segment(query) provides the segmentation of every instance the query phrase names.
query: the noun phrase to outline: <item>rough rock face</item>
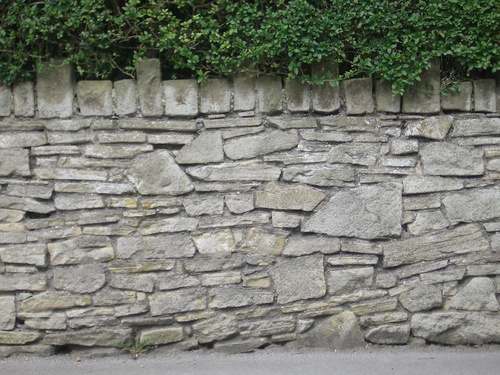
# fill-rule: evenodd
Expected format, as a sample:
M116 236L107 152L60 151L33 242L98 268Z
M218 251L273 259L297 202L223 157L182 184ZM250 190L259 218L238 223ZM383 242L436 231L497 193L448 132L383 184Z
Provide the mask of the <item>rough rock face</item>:
M489 79L463 83L460 95L445 99L435 89L431 96L417 95L391 96L390 85L364 78L349 80L337 87L304 84L275 77L242 77L195 80L163 80L158 60L144 59L138 68L137 80L72 82L69 65L37 73L37 81L9 86L0 83L0 358L18 354L52 355L64 348L114 355L118 344L149 340L161 351L202 349L228 353L246 352L271 346L314 347L337 350L364 346L366 342L385 345L402 345L425 342L452 345L500 343L500 120L492 104L498 100L499 86ZM425 91L426 84L439 85L438 65L433 60L432 69L423 75L416 91ZM314 63L313 74L338 77L338 65Z

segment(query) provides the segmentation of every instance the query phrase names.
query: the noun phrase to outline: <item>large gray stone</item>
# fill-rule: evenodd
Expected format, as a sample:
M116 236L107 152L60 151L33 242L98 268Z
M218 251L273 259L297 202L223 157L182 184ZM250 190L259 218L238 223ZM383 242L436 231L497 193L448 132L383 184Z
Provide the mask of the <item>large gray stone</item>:
M200 254L209 255L215 255L226 254L231 253L236 251L236 246L234 237L233 233L229 228L224 230L214 231L198 234L192 234L192 239L197 249Z
M375 83L375 90L376 108L377 112L399 113L401 109L401 97L399 94L393 95L391 86L391 82L382 82L377 80Z
M438 113L440 110L440 60L435 58L435 59L430 60L430 66L428 70L421 72L420 81L414 83L414 85L405 93L403 97L402 112L409 113L420 113L425 114Z
M48 249L50 256L50 261L52 266L59 265L82 264L88 263L105 262L114 259L114 250L111 242L109 238L101 236L83 236L59 242L48 243Z
M132 79L125 79L123 80L115 81L113 85L116 98L116 115L121 116L132 115L136 113L137 109L137 92L136 81Z
M283 173L283 180L288 181L307 184L317 186L326 186L339 187L352 186L355 181L355 170L352 168L348 168L325 166L293 166L291 167L284 168Z
M470 224L447 230L442 232L390 242L388 242L382 245L384 257L383 263L384 267L392 267L404 264L410 264L425 261L431 261L441 259L445 259L462 254L473 252L479 253L485 251L490 251L490 246L489 242L478 225Z
M148 340L152 345L159 345L168 344L181 341L184 337L184 332L182 327L168 327L160 328L156 327L154 328L146 329L141 331L139 338L140 341L144 341Z
M443 140L448 133L453 121L453 116L437 116L435 117L431 117L420 120L409 122L410 123L406 126L405 135L411 137L411 136L439 140Z
M118 259L126 259L143 260L154 259L177 258L192 257L195 253L195 247L189 236L184 234L173 234L171 235L139 236L120 237L117 242L116 255Z
M140 194L147 195L179 195L187 193L193 190L193 186L189 178L176 163L168 151L161 151L136 157L127 172L128 178L133 182Z
M141 230L141 235L149 235L166 232L171 233L189 231L195 230L198 226L199 220L195 218L177 217L170 218L159 220L152 220L144 223Z
M240 251L244 253L266 254L273 255L279 255L282 253L285 241L290 232L280 231L278 230L270 231L261 228L255 227L250 229L242 244L241 243Z
M496 85L495 79L480 79L473 81L474 91L474 110L477 112L497 112L496 103L496 97L495 93Z
M78 81L76 88L77 96L80 108L80 112L82 116L110 116L113 114L112 95L112 81Z
M16 309L15 296L0 296L0 330L4 331L8 331L13 330L15 326L16 316Z
M48 289L48 285L47 280L45 274L39 273L33 274L0 274L0 292L7 292L11 293L14 291L44 291Z
M72 116L73 112L73 96L74 98L73 85L72 68L70 64L66 64L61 60L56 60L53 66L50 66L50 63L43 63L43 71L37 72L36 87L38 113L40 118L68 118Z
M401 184L387 183L376 185L362 186L358 188L340 191L334 194L328 203L310 218L302 227L302 232L313 232L336 236L357 237L365 239L372 239L399 236L401 232L402 202L402 191Z
M152 316L157 316L177 313L182 312L205 310L206 306L207 300L206 290L195 288L187 288L179 290L155 293L149 296L149 302Z
M408 232L413 235L419 235L425 233L434 231L441 230L448 227L449 223L444 215L441 211L431 211L427 212L418 212L414 221L408 224Z
M47 264L47 245L43 244L24 244L20 245L4 246L0 248L0 259L2 262L9 263L29 265L32 265L40 267L45 267Z
M44 311L68 309L75 307L83 307L92 305L92 298L88 295L81 295L64 292L56 292L49 291L32 296L20 302L19 312L28 313Z
M441 94L441 106L444 111L457 111L470 112L472 108L472 91L473 91L471 82L462 82L458 84L459 91L455 92L450 92L446 95Z
M485 189L472 189L466 190L445 196L443 199L443 203L445 207L448 218L454 224L461 222L471 222L491 220L500 217L500 190L496 188L487 188Z
M344 80L343 85L345 94L346 106L346 111L347 115L362 115L367 113L371 113L374 111L373 88L373 82L371 78L356 78L354 79Z
M154 287L156 279L156 274L152 273L125 274L117 273L112 273L109 283L110 286L114 288L128 290L132 290L149 293L153 292Z
M313 111L319 113L332 113L338 111L340 107L340 88L335 82L339 75L339 68L337 64L324 61L320 63L313 63L311 70L312 74L319 78L324 78L325 80L323 84L313 84L311 96Z
M188 79L184 80L174 80L164 81L163 85L165 101L165 112L167 116L192 117L197 116L199 112L198 108L199 88L197 81L193 79Z
M200 87L200 112L204 114L226 113L230 111L231 97L231 93L228 79L208 79L201 82Z
M218 309L256 305L265 304L270 304L274 302L274 293L266 290L231 286L229 287L220 287L212 288L209 293L209 302L208 307L211 308Z
M143 59L138 63L137 70L137 90L141 111L144 116L160 116L163 114L161 88L161 80L160 61L157 59Z
M287 316L285 317L273 318L253 321L249 322L243 322L238 324L240 332L242 336L268 336L273 335L282 334L294 331L296 325L295 318L291 316Z
M374 267L363 267L361 268L337 269L328 269L326 273L326 280L329 294L340 295L353 292L359 289L368 288L373 284L374 276Z
M302 83L299 79L295 79L291 80L285 80L285 92L287 99L287 107L289 111L293 113L298 112L305 112L309 111L310 107L310 85L306 83Z
M283 186L273 183L268 183L263 190L256 192L255 208L267 208L281 210L293 210L312 211L326 196L323 192L303 185Z
M282 111L282 100L283 98L281 77L277 76L264 76L257 78L256 87L258 102L258 110L262 113L270 115L276 114Z
M352 312L347 311L340 314L329 317L323 320L316 321L314 327L297 338L296 347L306 347L321 348L335 350L341 350L365 347L365 343L363 335L356 318Z
M500 118L490 117L492 118L487 117L483 118L457 119L454 121L453 128L451 134L452 137L465 137L488 136L495 136L500 135Z
M298 133L294 130L288 131L282 131L277 130L262 134L244 137L228 141L224 147L224 151L228 158L235 160L248 159L278 151L286 150L296 147L299 141Z
M318 252L325 254L332 254L340 251L340 242L337 238L333 238L324 236L299 236L295 235L288 238L287 242L283 251L282 255L291 256L298 256L307 255Z
M74 345L94 347L95 346L109 347L110 346L115 347L129 339L132 334L132 329L128 328L127 329L119 328L101 328L97 329L81 330L72 332L50 333L46 335L43 340L43 344L59 346L68 345Z
M381 153L381 147L375 144L340 144L342 145L333 146L329 154L328 162L330 163L353 164L367 166L371 166L375 164Z
M255 88L256 78L252 77L237 77L233 79L233 107L234 111L251 111L255 109L256 97Z
M478 345L490 343L500 343L500 315L496 312L432 312L430 313L418 313L413 316L411 322L411 327L413 335L424 339L428 342L433 343L449 345Z
M14 112L15 116L20 117L30 117L34 116L35 112L35 104L34 87L34 83L29 81L25 82L19 82L14 84L13 89L14 108Z
M224 161L224 155L222 139L222 135L220 131L205 131L192 141L181 148L176 156L175 161L180 164L196 164L219 163Z
M183 201L183 205L186 212L188 216L211 215L222 215L224 208L224 201L222 197L212 196L204 197L197 197L185 198Z
M10 116L11 112L12 102L12 91L10 87L2 83L0 83L0 117L5 117Z
M92 293L103 287L106 282L106 279L103 266L90 264L76 267L64 267L66 268L55 267L54 271L52 284L56 289L61 290L78 293Z
M398 325L384 325L373 328L368 331L365 335L366 340L375 344L388 345L400 345L408 343L410 335L410 324L400 324Z
M13 133L2 133L2 137L0 139L0 149L4 149L23 148L41 146L47 144L47 137L45 133L39 132L17 132Z
M486 277L477 277L472 279L449 301L445 304L444 308L448 309L476 311L497 311L500 309L500 305L495 294L496 292L493 280Z
M326 284L324 274L323 255L312 255L310 256L283 260L271 268L270 273L273 279L278 297L277 300L279 304L283 304L304 299L321 298L326 294Z
M428 176L410 175L405 177L403 181L403 186L404 194L417 194L430 193L454 190L458 190L463 189L464 185L463 181L455 179L445 178L434 176Z
M76 210L85 209L100 208L104 208L105 206L103 199L99 196L92 195L88 194L58 194L54 200L54 204L57 210Z
M423 169L426 174L446 176L479 176L484 174L483 150L465 147L443 142L444 143L431 143L421 149L420 153Z
M43 333L37 332L11 331L13 332L0 332L0 344L4 345L7 344L20 345L34 342L38 340L43 337Z
M429 285L421 284L407 292L404 293L399 296L399 300L403 307L412 312L427 310L442 306L443 300L441 291L439 287L434 285Z
M220 314L215 317L198 322L193 325L193 329L197 339L201 344L206 343L223 340L228 338L238 333L238 328L236 324L236 319L232 316L224 314Z
M225 163L217 165L194 167L187 168L186 172L191 176L206 181L277 181L281 173L281 169L277 167L272 166L257 162L236 162L234 163Z

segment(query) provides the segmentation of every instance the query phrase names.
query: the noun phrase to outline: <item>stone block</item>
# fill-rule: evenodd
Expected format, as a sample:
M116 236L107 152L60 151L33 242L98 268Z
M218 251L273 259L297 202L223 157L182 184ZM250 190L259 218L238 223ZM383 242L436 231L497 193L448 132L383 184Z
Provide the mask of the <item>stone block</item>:
M461 119L457 119L454 121L453 128L451 132L451 137L466 137L489 136L495 136L500 135L500 118L496 118L494 117L490 118L486 117L487 118L483 118Z
M0 117L7 117L11 115L12 107L12 92L11 87L4 84L0 82Z
M153 328L142 330L139 337L139 341L143 341L147 340L151 342L151 345L162 345L182 341L184 337L183 327L166 327L164 328Z
M496 84L495 79L481 79L473 81L474 91L474 112L497 112L496 103Z
M211 114L226 113L230 111L231 97L231 92L229 82L227 79L208 79L201 82L200 87L200 112L204 114Z
M312 255L303 257L281 260L269 270L271 275L278 295L277 300L278 304L284 304L305 299L320 298L326 294L326 283L324 273L323 255Z
M401 109L401 96L398 94L394 95L392 92L391 82L387 82L375 81L375 92L376 108L377 112L399 113Z
M39 132L16 132L14 133L4 133L0 139L0 149L22 148L33 147L39 146L47 144L47 137L45 133Z
M209 303L208 308L220 309L234 307L238 307L273 303L274 299L274 293L266 290L245 288L238 286L232 286L228 287L218 287L210 289Z
M431 114L440 112L440 59L431 59L429 69L421 73L420 80L407 90L403 97L402 112L407 113Z
M138 155L147 153L154 150L152 145L98 145L89 145L85 147L84 156L89 157L104 159L111 159L115 158L122 159L131 159Z
M496 288L492 279L485 277L475 277L470 280L463 288L444 305L445 309L476 311L496 311L500 310L500 305L496 297Z
M299 227L302 221L302 216L297 214L279 211L272 211L272 224L274 228L289 228L291 229Z
M186 171L190 176L206 181L212 181L216 182L227 181L277 181L281 173L281 169L280 168L257 162L234 162L232 163L226 163L215 165L187 168Z
M382 245L384 257L383 262L384 267L392 267L404 264L410 264L425 261L432 261L442 259L446 259L451 256L455 256L472 252L480 253L486 251L490 251L490 245L488 240L483 233L480 226L473 224L469 224L444 231L392 242L389 242Z
M52 145L63 144L70 144L75 145L80 144L89 143L93 141L94 137L91 133L87 132L48 132L47 137L48 143Z
M106 279L103 266L99 265L90 264L76 267L66 267L62 268L58 267L54 267L54 272L52 285L57 289L77 293L92 293L102 288L106 282Z
M55 60L53 67L47 62L43 63L43 71L37 72L36 85L38 112L40 118L68 118L72 116L73 112L73 101L74 97L73 82L73 73L71 65L65 63L61 60Z
M227 141L224 147L224 151L227 157L233 160L248 159L278 151L281 151L293 148L297 146L299 142L298 134L296 130L283 131L275 130L263 134L248 136Z
M116 105L116 115L121 116L134 115L137 110L137 92L136 81L132 79L126 79L122 80L113 82L115 95Z
M439 287L435 285L429 285L421 284L407 292L403 293L399 296L399 300L403 307L411 312L416 312L426 310L430 310L442 306L443 302L442 293Z
M218 257L206 256L196 257L192 259L187 259L183 261L185 269L188 273L195 273L228 270L239 268L243 267L244 263L244 256L240 254L229 256L216 256Z
M180 164L198 164L219 163L224 161L224 156L222 136L221 131L205 131L193 140L180 149L175 158L176 162Z
M464 187L463 181L455 179L433 176L428 176L410 175L405 177L403 181L403 190L404 194L419 194L439 192L447 191L460 190Z
M102 236L93 236L87 235L59 242L55 242L48 244L48 249L50 256L50 261L52 266L61 265L83 264L105 262L115 259L114 249L109 238Z
M255 208L254 201L254 195L251 193L235 193L231 194L228 194L224 196L225 203L228 209L231 213L239 214L251 211Z
M53 203L43 203L34 199L27 197L28 198L20 197L15 197L1 196L0 194L0 208L4 208L24 211L29 212L33 212L45 214L56 211Z
M257 228L252 228L248 233L239 250L244 253L266 254L273 255L280 255L283 250L284 244L289 233L284 231L275 230L273 231L269 231L265 229Z
M355 170L351 168L345 168L334 166L335 167L323 166L294 166L285 168L283 169L283 180L317 186L352 187L355 181Z
M334 236L358 237L365 239L370 239L399 236L401 232L402 200L402 189L400 184L387 183L385 184L362 186L358 188L341 190L333 195L329 202L311 217L302 227L303 232L321 233Z
M181 195L189 192L193 190L193 186L189 178L176 163L168 151L162 151L138 156L133 161L127 172L127 176L136 187L140 194L147 195L156 195L160 194L171 195Z
M455 111L470 112L472 108L472 97L473 87L472 82L466 81L468 82L462 82L458 84L459 91L455 92L450 92L446 95L442 94L441 97L441 106L443 111Z
M328 162L330 163L353 164L366 166L370 166L375 164L381 152L381 147L376 144L340 144L342 145L332 146L330 153L329 151Z
M0 176L30 176L31 174L29 156L29 151L25 149L18 148L14 149L0 149Z
M453 120L453 116L436 116L432 117L426 118L422 120L412 121L408 122L405 131L405 135L409 137L413 136L420 137L437 140L443 140L447 136L448 132L452 125Z
M13 330L15 326L16 316L16 309L15 296L0 296L0 330L4 331L8 331Z
M301 129L316 128L318 127L316 119L311 117L302 117L280 116L274 117L268 117L268 123L273 126L277 126L276 127L281 130L296 129Z
M152 316L157 316L177 313L181 312L198 311L206 309L207 298L206 291L202 289L194 288L188 288L184 289L172 291L154 293L148 297Z
M285 93L287 100L287 107L289 111L293 113L302 112L308 112L310 109L310 92L311 88L308 83L301 83L299 79L292 80L285 80Z
M337 112L340 108L340 89L338 85L336 85L336 81L339 75L339 69L337 64L326 62L312 64L312 75L319 78L322 77L326 78L324 84L313 84L311 93L312 101L312 108L314 112L327 114ZM335 82L332 86L331 82Z
M196 80L192 79L193 80L172 80L163 82L163 86L165 101L165 113L167 116L178 117L194 117L198 115L199 111L198 107L199 91L199 86Z
M430 211L426 212L418 212L415 219L412 223L408 224L408 232L413 235L418 235L429 232L441 230L448 227L449 224L446 218L441 211Z
M192 239L197 249L200 254L209 255L218 255L231 253L236 251L236 246L233 233L230 229L216 231L199 234L193 234Z
M443 199L443 203L445 207L448 218L452 224L456 224L460 222L469 222L486 221L500 217L500 190L496 188L487 188L483 189L468 189L452 194L446 195Z
M384 325L373 328L368 331L365 335L366 340L375 344L386 345L400 345L407 344L409 340L410 336L410 324L403 324L401 325Z
M275 183L270 183L265 186L264 190L256 191L255 208L267 208L281 210L294 210L311 211L327 196L322 192L304 185L285 186L281 186Z
M374 271L373 267L363 267L359 268L339 269L328 269L326 273L326 280L329 294L338 295L346 294L364 288L369 288L373 283L374 275Z
M391 154L396 155L403 155L417 153L419 150L419 141L414 139L409 140L399 139L394 139L391 141L390 150Z
M165 235L160 235L139 237L141 236L130 236L118 238L117 242L116 255L118 259L131 259L140 261L147 260L192 257L195 253L195 247L189 236L184 234L179 234Z
M233 93L234 97L233 102L233 107L234 111L251 111L255 109L256 98L255 87L256 82L256 78L250 77L237 77L233 79Z
M282 334L291 332L295 330L296 323L294 317L289 316L285 317L261 320L256 320L249 322L243 322L238 324L240 332L242 336L266 336Z
M115 347L129 339L132 333L132 329L128 328L127 329L105 328L81 330L71 332L51 333L44 336L43 343L47 345L53 345L57 346L70 345L87 346L91 347L95 346L108 347Z
M65 195L57 195L54 200L55 208L61 210L77 210L82 209L101 208L105 207L103 200L100 196L89 195L71 194L67 194Z
M34 82L22 82L14 84L13 88L14 110L14 115L20 117L30 117L34 116L35 112L35 105Z
M110 286L117 289L132 290L149 293L153 292L154 287L156 279L156 275L153 273L124 274L119 273L119 274L112 273L109 283Z
M228 338L238 333L238 328L236 324L236 319L232 316L224 314L220 314L215 317L198 322L193 325L193 329L195 334L197 338L200 343L207 343L215 341L220 341Z
M160 61L157 59L143 59L138 63L137 70L137 91L142 115L146 117L155 116L160 116L164 113L162 105L162 99Z
M275 76L264 76L257 78L256 85L258 104L258 108L259 112L269 115L274 115L280 113L282 110L282 102L283 98L281 77Z
M174 217L160 220L152 220L144 223L141 230L141 235L148 235L168 232L172 233L176 232L193 231L197 228L199 221L197 218Z
M15 245L7 246L0 248L0 260L5 263L24 264L33 265L39 267L45 267L47 264L47 245L43 244L26 244L24 245Z
M163 120L151 120L143 119L131 118L129 119L122 119L118 120L118 127L121 129L134 130L157 131L163 131L194 132L198 129L195 121L178 120L179 121Z
M371 78L357 78L343 81L343 85L345 97L347 115L361 115L374 112L373 89L373 82Z
M30 343L37 341L43 337L43 334L38 332L29 332L17 331L15 332L0 332L0 344L5 345L5 344L9 345L20 345Z
M104 80L105 81L79 81L76 86L76 90L81 116L110 116L113 114L112 95L112 82Z
M431 143L421 149L420 153L424 173L432 175L447 176L480 176L484 174L485 168L483 158L483 152L481 149L458 146L454 144L442 142L443 143Z
M183 201L183 205L186 212L189 216L212 215L222 215L224 210L224 202L222 197L212 196L207 197L197 197L185 198Z

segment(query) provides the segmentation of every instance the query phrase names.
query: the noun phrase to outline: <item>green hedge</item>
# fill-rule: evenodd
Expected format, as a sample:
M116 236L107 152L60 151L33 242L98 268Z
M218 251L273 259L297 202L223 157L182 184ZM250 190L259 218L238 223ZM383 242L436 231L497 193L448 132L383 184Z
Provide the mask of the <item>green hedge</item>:
M342 64L341 79L364 76L392 82L394 93L401 93L418 78L419 74L428 67L430 58L440 57L444 65L444 80L451 81L466 77L473 71L496 72L500 67L500 2L496 0L285 0L176 0L0 0L0 81L10 83L31 78L39 61L61 57L74 64L78 75L85 79L118 78L133 74L137 61L144 57L160 57L166 79L193 77L200 79L211 76L227 76L244 70L252 74L281 74L292 78L299 76L314 82L321 82L330 77L310 77L310 64L327 60Z

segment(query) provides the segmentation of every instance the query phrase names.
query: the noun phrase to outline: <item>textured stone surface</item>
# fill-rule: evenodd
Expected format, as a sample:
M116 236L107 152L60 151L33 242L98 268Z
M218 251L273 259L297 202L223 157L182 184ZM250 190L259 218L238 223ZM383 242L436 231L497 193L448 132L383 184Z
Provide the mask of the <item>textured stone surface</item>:
M493 280L486 277L477 277L470 280L450 301L445 304L445 309L477 311L497 311L500 309L500 305L495 294L496 293Z
M408 136L412 136L438 140L443 140L448 133L453 121L453 116L439 116L437 117L431 117L416 121L411 122L406 126L405 135Z
M312 63L311 73L316 76L326 78L326 83L319 85L313 85L311 95L312 107L315 113L332 113L338 111L340 107L340 90L339 86L331 85L329 81L331 80L335 81L339 75L339 68L337 64L326 62Z
M447 216L452 223L467 222L474 222L484 220L488 220L500 217L500 190L493 188L488 189L476 189L466 190L445 196L443 203L446 209Z
M256 78L252 77L235 77L233 80L233 107L234 111L250 111L255 109L256 96L255 89Z
M292 186L281 186L274 183L266 184L264 191L257 191L256 193L255 208L266 208L284 210L295 210L312 211L326 196L323 192L309 187L300 185Z
M228 141L224 147L224 151L227 157L233 160L248 159L278 151L290 149L298 145L299 140L297 132L292 130L284 132L276 130L260 135L256 135L239 138Z
M282 86L281 77L263 76L258 78L257 77L256 86L258 104L258 108L259 112L270 115L276 114L282 111Z
M119 238L117 242L116 255L118 259L129 259L140 260L157 259L190 257L195 254L195 247L189 236L184 234L178 234L166 235L162 234L151 236L131 236Z
M200 343L206 343L223 340L228 338L234 335L238 332L238 328L236 324L236 320L233 316L222 314L212 318L201 321L193 324L193 329L195 334L197 338Z
M0 330L4 331L8 331L13 330L15 326L16 316L16 309L15 296L0 296Z
M284 231L278 231L276 230L271 232L265 229L255 228L251 228L240 247L240 251L246 253L266 254L273 255L279 255L282 253L285 241L289 233Z
M131 79L126 79L122 80L116 81L113 84L116 97L116 114L120 116L132 115L136 113L137 109L137 90L136 81Z
M384 267L391 267L425 261L430 261L449 258L449 257L472 252L490 251L490 246L481 229L478 225L471 224L458 227L450 230L402 240L386 243L382 245L384 257L383 261Z
M36 87L38 113L41 118L69 118L73 113L73 95L72 69L69 64L65 64L60 60L56 60L53 66L50 66L50 63L43 63L43 72L37 72Z
M111 242L108 237L96 236L81 236L76 238L63 241L55 242L48 244L48 249L50 256L50 261L52 265L61 265L80 264L100 262L105 262L114 259L114 250Z
M180 164L197 164L218 163L224 161L224 154L222 140L222 136L220 131L214 131L212 132L204 132L192 141L187 144L180 150L176 156L175 161Z
M146 195L155 195L159 194L172 195L179 195L187 193L193 190L193 186L189 178L176 163L168 151L157 152L136 157L127 172L127 175L134 184L140 193Z
M432 312L430 313L420 313L413 316L411 322L411 328L414 335L422 338L431 343L450 345L477 345L489 343L496 343L500 342L500 315L495 312L491 313L485 312Z
M30 312L53 310L58 310L76 307L89 306L92 304L92 298L87 295L72 294L67 292L57 292L47 291L23 300L20 305L20 311L25 313Z
M285 92L287 99L287 107L290 112L307 112L310 108L310 85L306 83L302 83L297 79L292 80L285 80Z
M199 89L197 80L171 80L163 82L163 86L165 102L165 113L167 116L194 117L199 113L198 105L199 93Z
M115 347L129 338L132 332L132 329L115 329L102 328L94 330L81 330L73 332L57 333L51 333L44 336L43 343L47 345L54 345L58 346L67 345L94 346L101 346L106 347L111 346Z
M183 202L184 209L185 209L188 216L211 215L222 215L224 208L224 201L222 197L212 196L208 197L197 197L184 199Z
M11 88L3 83L0 83L0 117L5 117L10 116L11 112L12 102L12 92Z
M290 167L284 168L283 173L283 178L285 181L289 181L317 186L329 186L338 187L351 186L355 180L355 170L351 168L347 168L324 166L320 167L310 166L294 166Z
M106 281L104 271L104 267L99 265L83 265L78 267L59 268L55 268L52 283L56 289L68 291L76 293L92 293L103 287Z
M348 189L335 193L328 203L310 218L302 227L302 232L313 232L336 236L356 237L370 239L397 236L401 234L401 226L400 222L402 211L401 186L397 184L382 184L373 186L364 186L354 189Z
M456 119L454 122L453 128L451 132L451 137L462 137L485 136L489 136L500 135L500 119L493 117L491 118L483 118L479 119L475 118L467 119Z
M20 345L34 342L38 340L43 337L43 334L36 332L27 332L17 331L15 332L0 332L0 344L9 344Z
M15 116L26 117L32 117L35 113L35 102L34 87L34 83L29 81L25 82L18 82L13 85L13 90L14 112Z
M363 347L365 343L360 327L354 314L348 311L341 313L317 322L312 329L298 337L297 344L300 347L305 347L322 348L334 350L342 350Z
M200 87L200 112L204 114L225 113L230 111L231 93L228 79L209 79L201 82Z
M388 345L400 345L408 343L410 335L410 326L408 323L403 325L384 325L373 328L368 331L365 335L366 340L373 343L377 344Z
M206 308L207 298L205 290L194 288L188 288L179 290L164 292L153 293L149 298L149 302L152 316L157 316L171 314L181 312L204 310Z
M151 345L156 345L167 344L181 341L184 337L184 333L182 327L167 327L165 328L154 328L142 330L139 337L139 341L144 341L149 340L151 343Z
M220 309L234 307L238 307L263 304L271 304L274 300L274 293L264 290L239 287L218 287L216 288L212 288L209 293L209 302L208 307L211 308Z
M393 95L391 86L390 82L375 81L375 95L377 111L380 112L396 113L400 112L401 108L401 97L399 94Z
M495 89L496 83L494 79L480 79L473 81L474 91L474 110L478 112L497 112L496 103Z
M225 254L235 252L236 250L236 246L233 234L231 230L228 229L224 230L217 231L200 234L195 234L191 237L197 249L200 254L209 255Z
M283 260L271 269L270 273L274 282L278 296L277 300L279 304L283 304L305 299L320 298L326 294L326 284L324 274L323 256L319 255L312 255L310 256L286 260Z
M446 176L476 176L484 174L484 169L483 154L482 150L459 146L449 143L432 143L422 148L420 153L423 169L426 174Z
M445 178L434 176L427 176L411 175L406 177L403 181L403 188L404 194L419 194L437 192L446 191L461 190L464 186L463 181L455 179Z
M408 113L417 113L430 114L440 112L440 63L439 59L431 59L429 69L423 72L420 77L420 81L416 82L408 92L403 96L402 111Z
M462 82L458 84L459 90L458 92L449 92L448 95L441 95L441 108L446 111L462 111L467 112L471 111L472 107L472 96L473 86L471 82Z
M340 251L340 242L338 239L324 236L290 236L288 239L282 254L288 256L297 256L308 255L317 252L328 254L336 253Z
M400 303L408 310L414 312L425 310L429 310L441 306L443 302L442 295L440 288L434 285L418 285L417 287L407 292L400 295L399 298Z
M449 223L443 213L439 211L435 211L433 212L419 212L416 216L415 220L407 226L408 228L408 232L413 235L418 235L429 232L441 230L448 227Z
M356 78L356 79L343 80L343 85L345 94L346 106L346 111L348 115L360 115L374 112L373 87L373 82L371 78Z
M282 171L279 168L261 163L251 162L239 162L235 163L227 163L211 166L193 167L187 168L186 172L191 176L206 181L273 181L277 180Z
M347 144L343 145L333 146L329 154L328 162L332 163L353 164L357 165L370 166L375 164L380 153L380 146L376 145Z
M163 114L161 91L161 80L160 61L157 59L143 59L138 63L137 70L137 92L139 100L141 112L144 116L159 116Z
M13 133L2 133L2 137L0 139L0 149L4 149L21 148L41 146L47 144L47 137L45 133L39 132L17 132Z
M329 269L326 273L326 280L329 294L334 294L338 295L345 294L364 288L370 287L373 283L374 275L374 271L373 267L363 267L361 268L339 269Z
M112 81L78 81L76 88L76 92L80 109L81 116L110 116L113 114L112 97Z

